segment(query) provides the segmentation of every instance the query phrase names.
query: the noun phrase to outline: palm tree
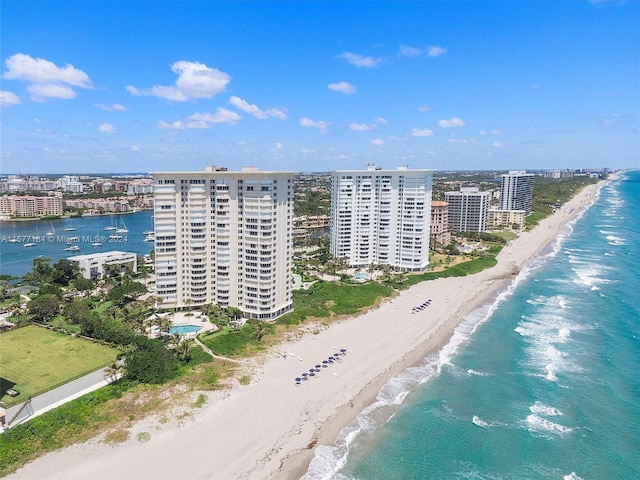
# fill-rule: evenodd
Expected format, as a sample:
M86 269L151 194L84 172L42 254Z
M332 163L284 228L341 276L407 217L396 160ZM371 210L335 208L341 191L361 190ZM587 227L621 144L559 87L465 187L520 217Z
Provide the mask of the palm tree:
M227 312L228 316L234 320L236 320L242 316L242 310L236 307L235 307L229 306L231 307L227 307Z
M391 267L388 265L383 265L382 268L382 274L380 278L380 280L384 282L388 282L391 278Z
M116 361L115 361L104 368L103 372L105 379L108 383L115 383L119 379L119 375L122 371L122 366Z
M254 338L259 342L261 341L264 336L266 332L266 328L263 322L257 322L254 326Z
M179 342L175 347L175 349L179 357L184 363L188 362L190 358L189 354L193 346L191 341L185 339Z
M375 264L371 263L368 267L367 273L368 271L369 275L369 279L372 280L373 278L373 274L376 270L377 268Z

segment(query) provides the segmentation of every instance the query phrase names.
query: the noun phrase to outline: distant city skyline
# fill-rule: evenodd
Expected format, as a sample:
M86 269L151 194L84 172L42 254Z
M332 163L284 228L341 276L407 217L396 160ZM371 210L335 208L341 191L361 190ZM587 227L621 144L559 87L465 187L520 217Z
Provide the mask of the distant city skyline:
M520 170L582 168L640 168L640 31L640 2L598 0L563 2L446 1L434 2L168 2L153 1L55 2L4 0L2 6L0 174L141 172L186 170L203 171L206 165L222 165L234 171L251 165L267 171L321 172L364 168L368 162L389 170L404 165L412 169L457 170Z

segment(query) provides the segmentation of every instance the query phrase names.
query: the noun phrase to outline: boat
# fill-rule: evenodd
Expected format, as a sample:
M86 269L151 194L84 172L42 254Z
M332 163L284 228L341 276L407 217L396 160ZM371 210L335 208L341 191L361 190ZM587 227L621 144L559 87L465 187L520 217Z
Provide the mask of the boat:
M146 236L150 235L154 235L155 233L155 231L153 230L147 230L142 233Z
M94 247L100 247L102 246L102 242L100 240L101 238L98 231L96 231L95 241L90 244Z
M75 228L73 227L68 227L63 230L65 231L75 231Z
M124 233L128 233L129 231L126 226L126 225L122 219L120 220L122 223L122 227L120 228L116 228L116 233L120 234Z
M155 240L155 235L152 233L146 235L143 241L146 242L154 242Z
M46 236L54 236L55 234L55 230L52 223L51 224L51 231L46 232L45 235Z
M106 231L114 231L116 230L116 226L113 225L113 216L112 218L112 225L108 226L103 229Z
M36 246L36 243L26 243L22 246L27 247L32 247Z
M66 251L79 251L80 249L80 247L76 245L72 246L70 246L64 249Z

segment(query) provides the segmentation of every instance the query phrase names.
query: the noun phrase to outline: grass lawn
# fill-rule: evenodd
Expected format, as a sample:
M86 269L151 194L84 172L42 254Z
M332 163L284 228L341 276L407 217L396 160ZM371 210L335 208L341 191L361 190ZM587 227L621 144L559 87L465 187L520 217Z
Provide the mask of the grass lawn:
M89 372L93 371L115 360L119 351L113 348L32 325L0 334L0 348L2 359L0 366L0 378L16 385L12 389L21 393L17 397L3 396L2 400L9 406L23 401L32 396ZM2 392L6 390L3 385Z

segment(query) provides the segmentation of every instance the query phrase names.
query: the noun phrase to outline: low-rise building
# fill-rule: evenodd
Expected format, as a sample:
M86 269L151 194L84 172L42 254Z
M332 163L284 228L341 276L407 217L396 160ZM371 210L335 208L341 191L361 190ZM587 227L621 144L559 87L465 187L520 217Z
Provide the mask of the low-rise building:
M526 214L525 210L510 210L488 209L487 225L487 229L502 229L507 228L517 230L522 230L525 225L525 220Z
M63 215L63 203L61 197L51 196L45 196L3 195L0 199L0 215L11 217L35 217L49 215Z
M74 262L78 264L84 278L91 279L98 279L106 276L110 267L116 266L131 272L137 272L137 255L135 252L113 251L107 251L90 254L68 257L67 260Z

